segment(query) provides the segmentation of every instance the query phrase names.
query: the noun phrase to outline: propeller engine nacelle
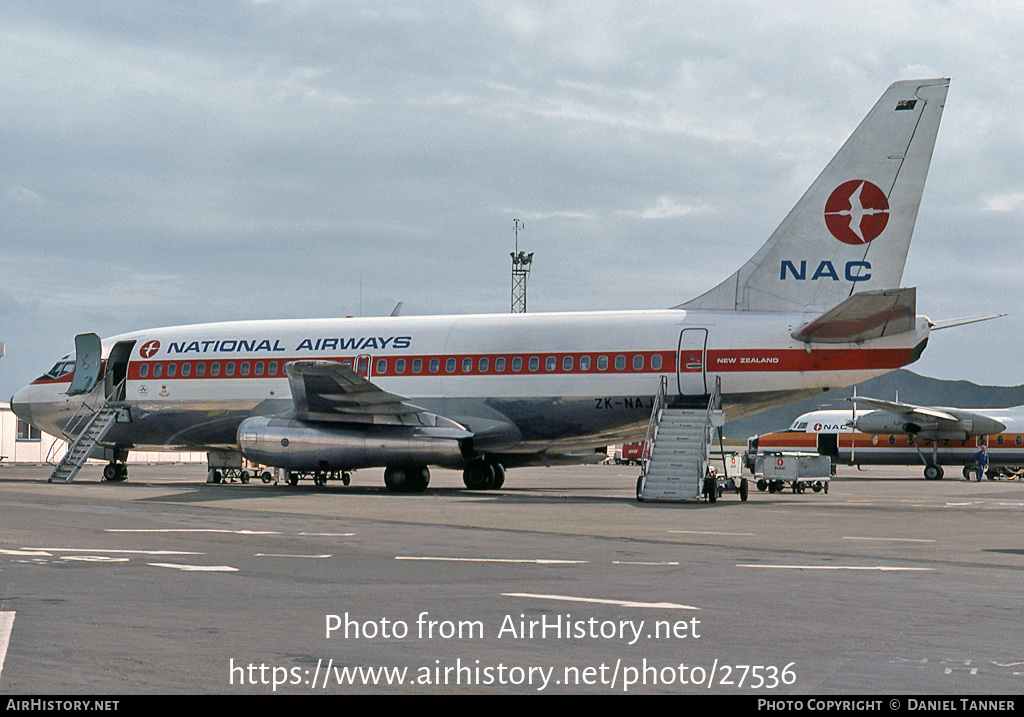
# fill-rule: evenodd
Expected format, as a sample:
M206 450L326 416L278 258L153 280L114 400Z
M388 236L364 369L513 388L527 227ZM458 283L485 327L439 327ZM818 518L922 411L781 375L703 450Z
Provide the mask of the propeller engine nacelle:
M379 425L351 427L301 421L296 419L261 416L246 419L240 424L237 435L238 445L244 457L258 464L296 471L342 470L402 464L461 466L464 459L460 441L471 434L451 428Z

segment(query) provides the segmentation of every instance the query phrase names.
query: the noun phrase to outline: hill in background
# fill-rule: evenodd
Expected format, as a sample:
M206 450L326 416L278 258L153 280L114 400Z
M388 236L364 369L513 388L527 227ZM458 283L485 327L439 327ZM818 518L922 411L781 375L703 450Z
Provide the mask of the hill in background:
M901 369L856 385L857 395L894 401L897 394L900 401L920 405L971 408L992 408L1024 405L1024 386L984 386L965 381L952 381L929 378ZM849 387L822 394L813 398L746 418L727 423L724 428L725 438L744 440L749 437L788 428L796 417L806 412L825 408L851 410L851 403L845 400L853 395L853 388ZM861 407L858 412L867 410Z

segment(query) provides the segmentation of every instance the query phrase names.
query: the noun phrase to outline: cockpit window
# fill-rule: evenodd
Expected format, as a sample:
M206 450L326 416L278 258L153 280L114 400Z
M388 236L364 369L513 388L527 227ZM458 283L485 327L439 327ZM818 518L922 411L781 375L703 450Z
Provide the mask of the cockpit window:
M45 375L50 378L60 378L73 372L75 365L75 361L64 361L62 360L55 364L53 368Z

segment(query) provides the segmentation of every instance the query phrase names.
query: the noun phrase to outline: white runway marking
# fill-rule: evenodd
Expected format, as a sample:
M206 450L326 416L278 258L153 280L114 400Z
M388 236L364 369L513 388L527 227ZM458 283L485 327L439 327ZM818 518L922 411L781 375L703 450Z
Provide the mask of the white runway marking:
M15 616L16 612L0 612L0 676L2 673L4 663Z
M707 531L683 530L670 530L669 533L686 534L719 535L720 536L735 536L752 537L756 534L750 533L727 532Z
M615 564L633 565L652 566L677 566L681 563L677 561L665 561L661 562L649 561L611 561Z
M104 554L127 554L150 555L202 555L202 553L191 551L149 550L109 549L83 548L23 548L23 550L30 550L53 553L81 553Z
M288 558L322 559L333 557L329 554L310 555L292 554L272 554L258 553L254 556L259 557Z
M626 607L669 609L701 610L697 607L665 602L650 603L646 602L616 600L545 594L517 593L502 593L503 596L528 598L559 601L614 605Z
M906 542L932 543L936 543L938 540L930 539L893 538L881 537L844 536L843 539L850 540L879 541Z
M863 571L933 571L933 568L898 567L892 566L829 566L813 565L749 564L738 564L737 567L780 569L807 570L840 570Z
M237 572L239 569L229 566L205 566L165 563L148 563L152 566L176 569L187 572Z
M277 531L230 530L224 529L177 529L171 528L169 529L106 529L106 532L125 533L201 533L227 534L254 535L280 535L281 533Z
M317 533L301 532L297 534L301 536L324 537L353 537L356 533Z
M422 561L463 562L494 563L515 563L538 564L586 564L588 561L576 560L542 559L512 559L490 558L468 558L446 557L432 557L396 556L395 560Z

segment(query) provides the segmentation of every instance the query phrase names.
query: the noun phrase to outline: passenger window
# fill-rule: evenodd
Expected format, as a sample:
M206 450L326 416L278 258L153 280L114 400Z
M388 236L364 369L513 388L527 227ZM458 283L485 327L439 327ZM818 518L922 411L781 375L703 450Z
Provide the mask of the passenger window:
M399 374L404 373L406 368L406 359L397 359L395 365L395 372Z
M205 375L206 369L205 363L199 362L201 363L197 363L195 373L197 377L202 377Z
M581 371L586 371L590 370L591 361L591 357L587 356L583 356L580 358L580 362L579 366Z
M551 372L555 371L557 367L557 357L553 356L546 357L545 365L546 371Z
M162 377L163 373L163 367L161 363L157 363L153 365L153 377L156 378Z
M233 376L235 372L235 362L227 362L225 366L225 376Z
M387 369L387 363L386 359L378 359L375 370L377 374L385 374Z
M562 367L563 371L570 371L573 369L573 365L574 361L572 356L564 356L562 363Z
M429 361L429 371L432 373L436 373L439 371L440 365L439 359L434 358Z
M242 362L240 366L240 374L243 376L248 376L250 373L250 362Z
M264 362L260 361L255 363L255 376L264 376L265 366Z
M529 371L534 372L538 370L540 365L539 357L533 356L535 357L530 357L528 365L529 367Z
M168 363L167 370L167 377L175 377L177 372L177 364L173 363Z
M273 376L277 375L278 371L278 363L275 361L271 361L268 367L268 374Z
M522 357L514 357L511 363L511 367L513 372L520 372L522 369Z
M456 358L451 357L446 360L446 371L449 373L453 373L456 368Z
M187 377L191 375L191 363L183 363L181 366L181 373L182 377Z
M478 362L478 371L481 373L486 373L489 368L489 358L481 357Z
M620 371L625 369L626 359L624 355L618 355L615 359L615 369Z
M656 371L661 370L663 360L661 354L654 354L651 358L651 369Z
M644 356L641 354L636 354L633 358L633 369L637 371L643 370L644 366Z
M499 372L504 372L506 364L506 359L503 357L498 357L495 362L495 371L501 373Z
M422 359L417 358L413 360L412 365L412 371L417 374L422 372L422 365L423 364Z
M609 362L607 355L602 355L598 357L597 366L598 370L602 371L607 370Z
M139 369L139 377L144 378L148 377L149 373L149 364L142 364Z
M472 359L467 357L463 359L462 364L462 373L468 373L472 372L472 366L473 362Z
M211 376L216 377L220 375L221 367L219 362L214 362L211 366Z

